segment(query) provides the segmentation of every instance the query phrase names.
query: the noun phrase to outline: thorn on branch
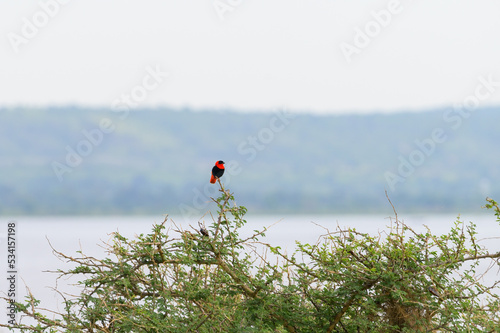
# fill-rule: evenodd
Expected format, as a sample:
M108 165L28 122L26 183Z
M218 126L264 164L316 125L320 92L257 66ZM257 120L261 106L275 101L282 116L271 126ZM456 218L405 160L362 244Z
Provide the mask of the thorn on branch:
M396 210L393 204L388 195L387 190L385 190L385 194L387 199L391 206L395 215L396 223L400 222L398 220L398 215Z

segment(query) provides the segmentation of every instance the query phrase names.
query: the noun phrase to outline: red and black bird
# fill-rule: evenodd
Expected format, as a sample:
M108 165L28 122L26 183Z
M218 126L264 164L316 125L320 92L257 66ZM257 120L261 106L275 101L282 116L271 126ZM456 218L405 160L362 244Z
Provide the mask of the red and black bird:
M224 169L225 171L224 165L225 163L221 160L220 160L216 162L214 167L212 169L212 173L210 181L210 183L215 184L218 178L219 179L224 173Z

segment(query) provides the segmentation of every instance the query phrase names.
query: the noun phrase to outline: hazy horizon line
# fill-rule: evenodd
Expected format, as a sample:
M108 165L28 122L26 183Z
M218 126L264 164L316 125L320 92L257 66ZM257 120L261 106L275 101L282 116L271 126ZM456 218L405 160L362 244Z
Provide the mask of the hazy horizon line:
M353 110L321 110L298 108L290 108L286 106L279 107L257 108L249 108L233 106L193 106L189 105L181 106L176 106L165 104L159 104L157 105L146 105L135 107L131 107L126 111L137 112L145 110L151 111L156 110L160 111L167 110L179 112L179 111L198 112L226 112L246 114L263 114L283 111L297 114L330 116L339 115L375 115L379 114L383 115L396 114L421 113L433 112L457 108L451 105L445 105L419 108L411 107L392 109L381 109L363 110L359 109ZM21 109L45 110L52 109L77 109L93 111L109 111L113 109L112 106L89 104L68 103L60 104L34 104L20 103L13 105L0 105L0 112L11 111L15 111ZM500 104L477 106L477 110L497 108ZM118 110L123 111L123 107Z

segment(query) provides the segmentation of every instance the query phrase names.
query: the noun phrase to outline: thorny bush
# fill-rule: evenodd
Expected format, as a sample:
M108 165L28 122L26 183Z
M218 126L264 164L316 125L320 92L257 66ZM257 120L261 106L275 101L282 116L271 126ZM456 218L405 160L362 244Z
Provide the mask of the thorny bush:
M16 325L0 325L29 332L496 332L500 331L498 283L484 285L479 281L484 271L477 271L480 262L490 261L488 270L499 265L500 252L490 253L479 245L475 225L458 220L447 234L436 236L428 229L422 233L417 233L395 216L387 230L375 236L352 229L338 229L322 236L316 244L297 244L297 250L290 255L260 240L265 237L266 228L245 238L238 233L245 224L246 208L235 204L233 196L219 181L221 196L214 200L219 212L208 226L201 222L187 231L166 219L163 223L154 225L151 233L130 240L116 232L107 249L109 256L103 259L81 255L74 257L55 251L56 255L76 265L74 269L60 270L60 276L81 276L79 284L83 289L77 297L64 297L64 311L56 314L39 308L39 301L30 292L25 302L16 304L22 320ZM493 209L500 224L500 209L495 201L488 198L486 208Z

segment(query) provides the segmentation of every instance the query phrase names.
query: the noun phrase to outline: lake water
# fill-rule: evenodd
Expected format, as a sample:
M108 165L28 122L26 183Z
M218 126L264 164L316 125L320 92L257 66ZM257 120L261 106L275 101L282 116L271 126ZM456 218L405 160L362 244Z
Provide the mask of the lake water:
M16 256L18 275L18 301L27 294L26 287L42 301L42 306L53 309L58 307L59 301L58 294L51 288L57 287L64 291L74 292L75 288L70 285L71 281L63 280L56 281L57 274L45 272L68 268L67 264L55 257L49 243L57 250L69 255L78 255L76 251L82 251L87 255L101 258L106 256L101 242L108 242L111 238L111 233L117 231L127 237L150 232L152 224L163 222L164 216L143 216L139 217L28 217L0 218L0 254L2 271L7 272L6 256L7 248L6 241L7 223L14 220L18 228L16 238L18 243ZM355 227L358 231L375 234L386 229L391 222L388 217L372 215L333 215L256 216L246 215L248 223L242 230L241 235L250 235L253 231L280 221L266 232L266 237L262 240L274 246L278 245L292 252L295 248L295 241L314 243L328 230L333 231L338 227ZM461 221L473 221L477 226L482 245L489 249L491 253L500 251L500 228L493 214L488 215L462 216ZM456 215L399 215L398 218L417 231L424 231L426 224L434 234L441 234L448 231L457 217ZM185 229L189 229L189 224L196 227L198 221L182 222L173 217L171 218ZM1 291L7 290L7 279L3 277L0 281ZM488 280L498 280L497 270L489 273ZM0 320L4 322L4 310L0 314Z

